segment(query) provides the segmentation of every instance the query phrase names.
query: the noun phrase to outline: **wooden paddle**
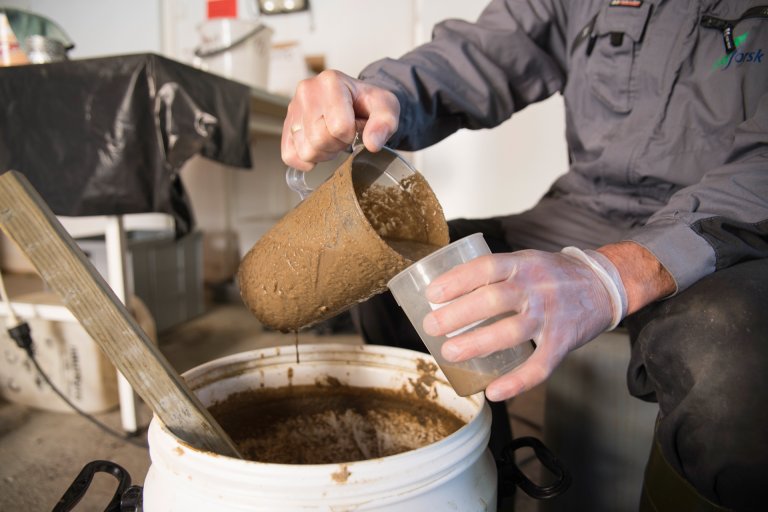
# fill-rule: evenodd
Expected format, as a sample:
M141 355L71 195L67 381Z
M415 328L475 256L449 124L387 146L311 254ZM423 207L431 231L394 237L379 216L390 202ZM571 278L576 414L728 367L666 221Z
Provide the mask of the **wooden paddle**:
M0 227L26 255L52 290L58 294L63 302L143 400L176 436L198 448L229 456L240 457L233 442L188 387L184 381L140 327L24 176L14 171L8 171L0 176Z

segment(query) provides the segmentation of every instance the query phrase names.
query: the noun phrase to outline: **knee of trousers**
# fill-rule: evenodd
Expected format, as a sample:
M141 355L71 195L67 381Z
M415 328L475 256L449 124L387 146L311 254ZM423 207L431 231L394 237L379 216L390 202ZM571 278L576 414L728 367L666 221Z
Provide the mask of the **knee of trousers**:
M768 286L763 279L739 279L737 273L730 277L725 274L703 280L679 295L642 312L634 327L633 364L637 373L643 373L659 402L661 412L657 435L664 456L699 492L712 501L737 510L752 510L750 502L763 493L768 484L768 323L765 307L768 302Z
M632 364L645 373L656 392L662 411L667 407L677 407L691 393L708 392L721 396L738 395L749 389L757 389L768 381L768 332L768 274L765 281L732 280L717 273L676 296L652 305L626 320L633 340Z

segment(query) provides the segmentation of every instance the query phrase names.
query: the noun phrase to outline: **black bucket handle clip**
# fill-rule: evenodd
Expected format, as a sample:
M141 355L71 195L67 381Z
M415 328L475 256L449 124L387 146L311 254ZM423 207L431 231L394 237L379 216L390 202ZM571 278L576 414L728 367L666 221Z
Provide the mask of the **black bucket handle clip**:
M106 507L104 512L142 512L142 488L136 485L132 486L130 473L119 465L111 461L95 460L86 464L52 510L52 512L69 512L76 506L85 495L96 473L103 472L111 475L119 482L112 498Z
M521 437L515 439L505 446L500 457L496 460L499 484L499 492L504 496L513 494L516 487L520 488L530 497L539 500L549 499L560 495L570 487L572 480L571 475L560 460L538 439L533 437ZM551 484L540 486L531 481L515 463L515 452L522 447L530 447L541 464L555 476L555 480Z

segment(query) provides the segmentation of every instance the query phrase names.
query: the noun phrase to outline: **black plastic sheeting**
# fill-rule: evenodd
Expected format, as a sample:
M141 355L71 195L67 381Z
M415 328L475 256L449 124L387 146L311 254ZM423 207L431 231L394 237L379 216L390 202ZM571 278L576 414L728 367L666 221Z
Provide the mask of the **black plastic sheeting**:
M191 209L179 176L182 165L196 153L234 167L251 168L248 129L250 89L246 86L153 54L136 54L47 64L0 68L0 173L12 169L24 173L55 214L66 216L111 215L154 212L168 213L174 217L178 237L192 230L193 224Z

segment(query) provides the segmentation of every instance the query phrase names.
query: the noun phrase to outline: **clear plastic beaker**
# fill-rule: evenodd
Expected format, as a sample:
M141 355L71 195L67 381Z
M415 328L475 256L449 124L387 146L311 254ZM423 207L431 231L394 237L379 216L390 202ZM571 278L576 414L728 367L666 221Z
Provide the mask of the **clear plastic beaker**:
M441 354L442 345L450 338L473 329L491 324L502 317L498 316L483 320L462 328L443 336L430 336L423 330L423 320L428 313L447 304L433 304L425 296L425 290L434 279L456 266L491 252L481 233L475 233L452 243L432 253L403 270L388 282L388 287L451 384L459 395L466 396L484 390L490 382L508 372L526 360L533 351L533 343L529 342L493 353L485 357L478 357L456 363L446 361Z

